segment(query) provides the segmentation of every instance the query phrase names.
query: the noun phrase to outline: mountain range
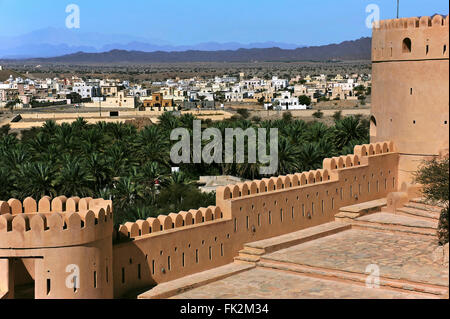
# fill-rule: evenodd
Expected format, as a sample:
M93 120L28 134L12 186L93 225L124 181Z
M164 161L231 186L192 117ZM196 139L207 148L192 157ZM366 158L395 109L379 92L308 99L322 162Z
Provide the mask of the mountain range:
M182 62L241 62L264 61L304 61L343 60L370 60L371 50L371 38L362 38L352 41L345 41L341 43L318 46L309 46L275 42L267 42L243 44L236 42L221 43L213 42L207 42L194 45L173 45L164 40L117 34L104 34L93 32L82 32L78 30L51 28L46 28L23 35L11 37L0 37L0 60L30 61L44 63L135 63Z
M25 59L41 57L45 58L72 54L77 52L94 53L99 53L114 50L121 50L151 52L161 51L170 52L178 52L192 50L208 51L229 50L278 47L284 49L295 49L304 45L276 42L265 42L244 44L236 42L219 43L215 42L208 42L191 45L173 45L166 41L159 39L117 34L104 34L93 32L83 32L76 30L54 28L50 27L19 36L7 37L0 37L0 58L5 59Z
M202 62L274 62L307 61L354 60L370 60L371 56L371 38L366 37L353 41L345 41L341 43L322 46L314 46L294 49L268 48L208 51L192 50L177 52L167 52L161 51L151 52L120 50L115 49L107 52L97 53L93 53L79 52L58 57L44 58L37 58L22 60L23 62L42 63L61 63L65 64L72 63L100 64L117 63L134 63L138 64L153 63Z

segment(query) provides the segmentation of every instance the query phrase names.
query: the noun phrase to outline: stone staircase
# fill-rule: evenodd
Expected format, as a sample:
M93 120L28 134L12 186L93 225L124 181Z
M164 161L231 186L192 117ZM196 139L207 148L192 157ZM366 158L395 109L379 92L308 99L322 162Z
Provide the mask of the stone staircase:
M255 265L260 267L293 273L297 273L304 276L327 280L334 281L344 282L352 284L366 285L367 274L344 271L336 269L318 267L294 263L281 262L263 258ZM416 293L428 297L440 297L445 298L448 294L448 286L443 286L401 279L380 276L379 281L379 286L385 289L400 291L404 291Z
M396 214L405 216L412 217L423 220L434 222L438 222L443 207L426 204L424 200L420 198L412 199L409 203L405 204L404 207L397 209Z
M350 229L352 225L344 225L336 222L332 222L283 235L255 242L245 244L243 249L240 251L238 256L234 258L234 261L240 263L255 263L260 261L261 256L276 251L293 246L304 243L341 232Z
M349 216L347 212L352 209L347 207L342 208L340 213L336 215L336 221L343 223L351 224L353 228L394 233L405 234L419 236L435 237L437 230L439 218L442 207L428 204L421 198L417 198L411 200L400 208L393 211L386 206L378 206L378 211L373 210L368 213L360 212Z
M342 208L336 216L336 221L274 238L246 244L235 259L235 263L242 263L252 265L261 268L277 270L322 279L364 285L367 277L365 273L357 273L340 270L274 260L267 256L267 254L300 244L305 243L350 229L355 229L380 232L395 233L413 236L424 236L428 239L435 237L439 218L442 207L427 204L422 198L413 199L395 212L388 210L386 206L386 199L373 201ZM445 299L448 295L448 286L413 281L402 278L381 277L379 285L385 289L391 290L412 292L425 296L434 296Z

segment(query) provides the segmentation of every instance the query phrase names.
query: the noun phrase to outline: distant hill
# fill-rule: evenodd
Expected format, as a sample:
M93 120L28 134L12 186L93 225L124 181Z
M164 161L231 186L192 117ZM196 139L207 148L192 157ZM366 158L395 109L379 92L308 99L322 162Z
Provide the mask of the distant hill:
M149 63L168 62L172 63L181 62L237 62L272 61L276 62L283 61L315 61L338 60L371 60L371 38L366 37L353 41L347 41L337 44L333 44L321 46L315 46L292 49L283 49L275 47L271 48L206 51L192 50L177 52L167 52L163 51L151 52L119 50L112 50L107 52L97 53L89 53L81 52L50 58L43 58L20 60L21 61L45 63Z
M76 52L99 53L114 50L142 51L147 52L163 51L168 52L178 52L190 50L212 51L221 50L236 50L242 48L250 49L253 48L264 48L279 47L283 49L294 49L305 46L291 43L271 42L262 42L243 44L245 43L233 42L220 43L214 42L207 42L189 45L173 45L164 40L152 38L145 38L136 36L119 34L104 34L96 32L85 32L78 30L72 30L65 28L51 28L40 29L26 34L15 36L0 36L0 59L16 59L45 58L72 54Z

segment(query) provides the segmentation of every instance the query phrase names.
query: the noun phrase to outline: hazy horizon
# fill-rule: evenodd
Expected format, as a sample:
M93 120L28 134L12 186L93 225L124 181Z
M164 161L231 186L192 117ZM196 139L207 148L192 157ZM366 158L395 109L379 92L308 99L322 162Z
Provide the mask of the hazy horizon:
M67 4L76 4L80 9L80 29L71 29L76 33L99 33L105 35L121 35L130 37L130 43L138 38L149 43L160 45L186 46L209 42L220 43L240 43L244 44L274 42L299 45L313 46L352 40L372 35L365 23L367 16L366 7L371 3L379 6L381 19L396 18L396 0L367 1L363 0L344 0L339 2L331 0L314 1L282 0L275 2L270 0L248 1L229 0L223 1L192 0L188 2L181 0L167 2L158 0L133 0L128 2L75 0L67 1L42 0L38 1L26 0L0 0L0 37L15 37L25 35L43 29L52 28L65 29L66 11ZM400 17L440 14L448 14L449 8L448 2L443 0L430 0L426 2L419 0L402 0L400 4Z

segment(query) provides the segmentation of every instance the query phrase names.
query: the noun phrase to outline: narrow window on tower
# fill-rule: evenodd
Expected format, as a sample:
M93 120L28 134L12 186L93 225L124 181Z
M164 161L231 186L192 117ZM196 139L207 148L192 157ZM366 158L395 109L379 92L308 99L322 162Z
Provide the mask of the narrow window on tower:
M46 283L47 281L47 295L49 295L51 290L51 280L49 279L47 279Z
M428 55L429 51L429 45L426 45L426 55Z
M411 53L412 43L411 44L411 40L410 38L406 38L403 40L402 49L403 53Z

